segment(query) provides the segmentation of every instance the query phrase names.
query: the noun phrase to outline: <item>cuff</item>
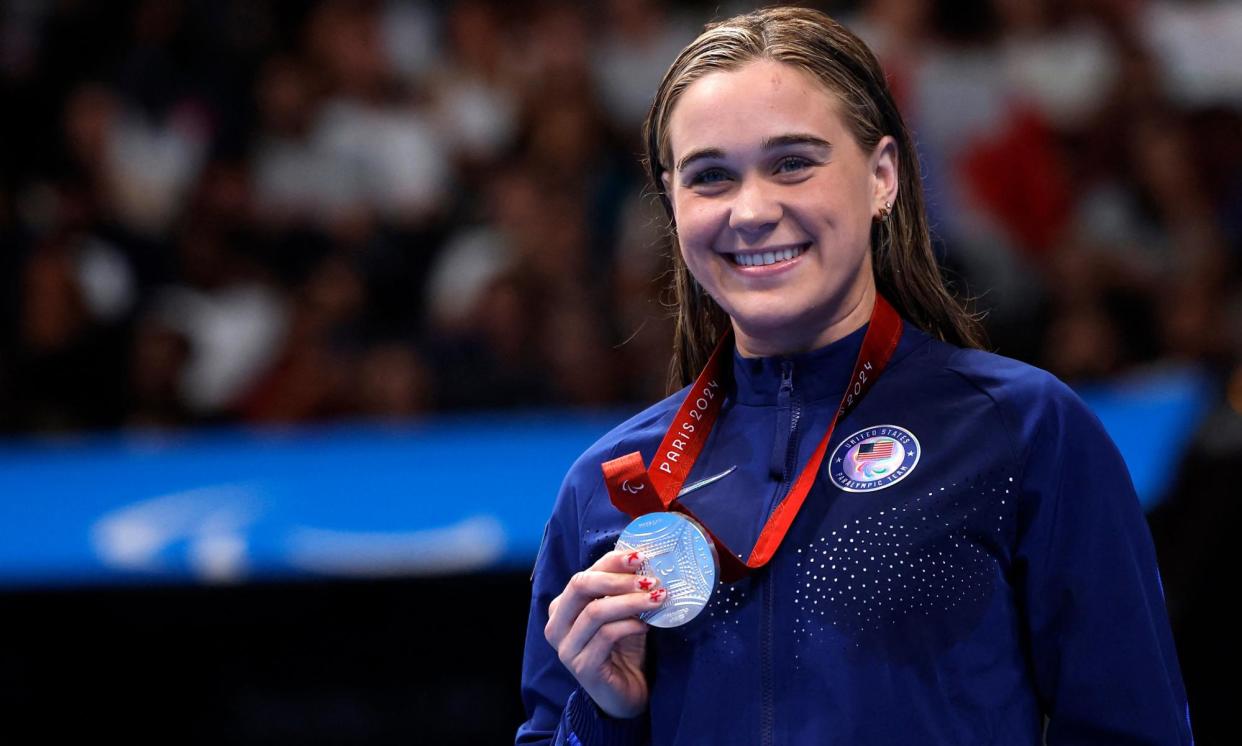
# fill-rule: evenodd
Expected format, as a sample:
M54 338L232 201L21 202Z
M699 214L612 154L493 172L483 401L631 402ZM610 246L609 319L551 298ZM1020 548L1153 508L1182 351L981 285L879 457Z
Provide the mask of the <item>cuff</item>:
M630 719L617 719L603 713L584 690L577 688L570 696L566 704L565 717L569 732L567 742L576 746L628 746L646 743L648 731L648 719L646 714Z

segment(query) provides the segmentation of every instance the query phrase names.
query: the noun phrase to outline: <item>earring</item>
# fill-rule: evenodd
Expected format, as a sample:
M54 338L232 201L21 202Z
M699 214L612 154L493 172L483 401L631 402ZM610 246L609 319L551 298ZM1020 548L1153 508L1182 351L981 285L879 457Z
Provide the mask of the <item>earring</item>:
M877 215L877 219L873 222L872 241L873 250L879 255L883 255L891 250L892 232L891 216L892 212L892 202L886 202Z

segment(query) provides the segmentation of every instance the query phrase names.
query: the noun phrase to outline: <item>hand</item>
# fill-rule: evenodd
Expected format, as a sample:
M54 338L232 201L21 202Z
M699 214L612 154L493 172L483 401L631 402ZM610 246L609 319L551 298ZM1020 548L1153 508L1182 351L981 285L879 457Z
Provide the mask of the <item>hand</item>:
M617 718L632 718L644 712L648 703L648 685L643 671L648 625L636 615L659 607L669 595L656 578L634 574L643 564L638 552L616 550L605 555L590 568L573 576L562 593L551 602L545 636L558 653L559 658L603 712Z

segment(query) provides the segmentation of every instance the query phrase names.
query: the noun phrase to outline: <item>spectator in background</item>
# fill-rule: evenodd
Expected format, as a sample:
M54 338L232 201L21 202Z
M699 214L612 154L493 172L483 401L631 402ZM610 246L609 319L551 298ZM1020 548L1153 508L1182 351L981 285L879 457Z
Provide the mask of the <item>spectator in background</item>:
M687 35L681 6L652 1L600 4L324 0L294 5L229 1L216 6L142 1L125 14L104 14L85 6L4 8L7 132L35 146L6 153L5 185L12 207L5 251L15 267L2 374L7 399L28 402L6 416L7 427L116 425L122 422L345 416L378 407L347 393L372 354L422 395L389 397L397 409L503 405L454 388L466 355L425 355L427 350L504 347L483 308L522 308L533 340L558 308L556 326L592 337L620 381L572 394L584 366L543 345L514 371L523 403L649 397L663 376L648 350L664 347L670 329L654 277L663 258L649 243L659 226L634 174L633 121L653 87L645 84ZM1237 301L1242 182L1235 136L1240 89L1229 38L1240 14L1227 3L1151 3L869 0L858 4L855 24L881 53L891 83L918 133L940 255L990 312L989 331L1001 350L1047 364L1070 378L1098 378L1166 359L1225 362L1238 352L1213 331ZM98 397L112 402L85 418L53 415L55 396L29 389L67 378L68 359L34 355L18 317L55 297L76 297L77 327L113 371L151 364ZM264 408L257 404L311 348L323 364L304 364L315 405ZM64 140L39 146L55 111ZM203 373L206 359L232 360L228 372ZM397 364L392 345L407 347L412 358ZM492 286L510 300L491 303Z
M506 38L497 7L490 3L468 0L451 5L445 20L445 54L431 76L435 116L439 127L452 145L460 169L477 189L483 187L487 169L497 163L517 134L520 87L513 42Z
M627 138L638 132L651 100L651 93L658 85L667 64L693 36L693 30L686 20L671 12L667 5L657 0L608 0L602 13L601 34L592 54L592 71L595 87L612 124Z

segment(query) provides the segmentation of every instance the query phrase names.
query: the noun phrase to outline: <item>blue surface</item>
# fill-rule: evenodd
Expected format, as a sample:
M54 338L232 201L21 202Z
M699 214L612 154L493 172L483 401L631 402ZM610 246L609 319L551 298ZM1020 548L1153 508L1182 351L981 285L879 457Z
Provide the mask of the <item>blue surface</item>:
M336 575L420 574L530 565L562 476L576 456L623 415L527 414L502 417L459 418L404 426L361 425L295 429L217 430L170 436L100 436L73 440L8 442L0 447L0 585L17 585L200 579L221 582L304 573Z
M169 435L117 435L0 443L0 587L147 582L237 582L261 577L412 575L529 567L563 474L578 454L627 414L615 414L543 413L453 418L406 425L349 425L288 429L221 429ZM1168 486L1185 445L1212 398L1210 380L1191 369L1179 369L1080 391L1122 449L1146 508L1155 504Z
M1108 384L1081 388L1078 393L1102 422L1124 457L1145 510L1150 510L1162 500L1172 483L1189 441L1213 402L1216 389L1214 381L1202 370L1189 366L1171 366L1126 377Z

